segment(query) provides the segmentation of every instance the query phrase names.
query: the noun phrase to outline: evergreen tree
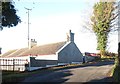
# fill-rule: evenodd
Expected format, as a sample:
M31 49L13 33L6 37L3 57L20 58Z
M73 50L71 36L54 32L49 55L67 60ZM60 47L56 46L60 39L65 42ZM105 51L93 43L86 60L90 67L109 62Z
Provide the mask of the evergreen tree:
M2 11L1 14L1 19L2 23L0 28L2 31L3 27L8 27L8 28L16 26L19 22L21 22L20 18L21 17L17 16L16 11L17 11L14 6L12 2L1 2L0 11Z

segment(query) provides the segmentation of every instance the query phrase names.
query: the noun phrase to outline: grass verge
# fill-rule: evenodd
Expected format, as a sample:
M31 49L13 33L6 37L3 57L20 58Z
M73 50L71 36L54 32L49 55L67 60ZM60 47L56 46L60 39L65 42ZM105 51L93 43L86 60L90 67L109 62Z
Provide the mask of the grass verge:
M119 84L120 84L120 76L119 78L120 70L120 66L118 62L119 62L118 59L117 55L116 57L114 67L113 67L111 75L113 78L115 83L116 82Z
M114 65L114 67L112 71L112 74L111 74L114 79L114 82L118 82L118 84L120 84L120 76L119 78L120 70L120 66L116 65Z

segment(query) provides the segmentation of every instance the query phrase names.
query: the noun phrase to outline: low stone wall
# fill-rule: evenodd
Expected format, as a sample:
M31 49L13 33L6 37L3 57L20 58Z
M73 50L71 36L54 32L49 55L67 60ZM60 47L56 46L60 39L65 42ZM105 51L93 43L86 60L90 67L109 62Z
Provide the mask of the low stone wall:
M46 65L57 65L57 60L38 60L33 57L31 57L30 60L30 66L33 67L46 67Z
M85 56L85 62L90 62L96 59L96 58L100 58L99 57L93 56Z
M51 67L56 66L64 65L68 65L70 63L58 63L58 60L38 60L34 58L36 57L30 57L30 62L27 66L26 64L26 70L31 71L43 68ZM80 63L81 64L83 62L72 62L72 64L76 64Z

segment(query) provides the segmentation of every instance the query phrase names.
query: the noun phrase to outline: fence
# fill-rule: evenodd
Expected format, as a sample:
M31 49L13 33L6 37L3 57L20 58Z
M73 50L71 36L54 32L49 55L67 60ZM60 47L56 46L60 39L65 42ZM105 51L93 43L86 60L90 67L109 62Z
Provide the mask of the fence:
M0 66L1 70L15 71L25 71L26 68L25 65L28 64L28 60L26 59L0 59Z

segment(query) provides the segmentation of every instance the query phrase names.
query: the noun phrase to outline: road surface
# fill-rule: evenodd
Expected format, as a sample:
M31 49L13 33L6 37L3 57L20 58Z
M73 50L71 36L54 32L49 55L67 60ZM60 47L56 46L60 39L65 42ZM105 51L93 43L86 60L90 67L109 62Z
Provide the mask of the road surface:
M23 81L20 83L30 82L34 82L32 83L39 82L54 82L58 83L73 82L110 82L110 81L107 75L106 74L112 69L114 62L112 61L108 61L110 62L98 62L94 64L90 64L83 66L74 67L66 69L59 70L55 71L47 72L40 74L39 73L27 78Z

